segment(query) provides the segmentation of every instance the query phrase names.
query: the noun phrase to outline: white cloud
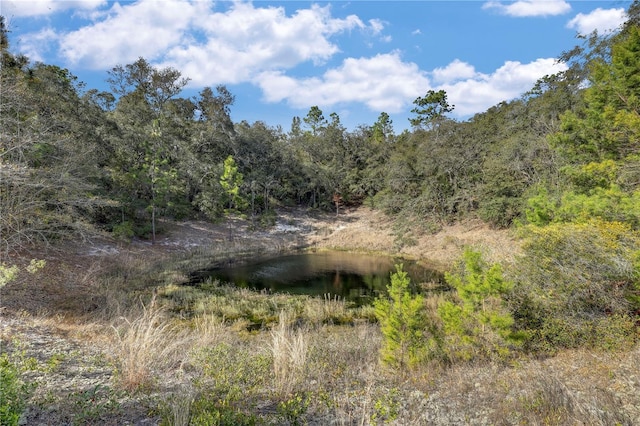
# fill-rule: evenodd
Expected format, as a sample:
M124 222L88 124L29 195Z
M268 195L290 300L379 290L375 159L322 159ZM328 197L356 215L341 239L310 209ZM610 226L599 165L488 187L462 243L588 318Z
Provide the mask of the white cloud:
M163 7L157 7L158 3L152 0L141 0L134 3L114 3L109 10L94 15L94 22L77 30L59 36L61 53L71 65L99 69L107 69L117 64L129 63L141 56L160 66L173 66L191 79L191 84L199 86L247 81L259 72L290 68L306 61L321 64L339 52L339 47L329 39L334 35L356 29L377 34L385 27L380 20L370 20L368 26L353 14L341 19L332 17L330 6L321 7L316 5L298 10L288 17L283 7L256 7L251 3L235 2L225 11L213 11L213 2L178 0L162 2Z
M378 19L371 19L367 22L369 22L371 30L372 30L373 34L379 34L384 28L384 22Z
M426 93L429 88L429 80L416 64L403 62L397 52L386 54L379 54L370 58L346 58L340 67L329 70L320 77L296 79L286 75L282 72L264 72L256 80L256 84L262 89L266 102L278 102L285 101L294 107L301 108L309 107L310 103L320 106L333 106L341 103L356 102L365 104L372 111L385 111L391 113L401 112L420 94Z
M44 54L50 50L58 36L52 28L45 28L39 32L30 34L29 37L19 39L20 52L26 56L32 61L36 61L45 62Z
M628 18L626 12L623 8L613 9L604 9L598 8L587 14L580 13L577 15L567 23L567 27L575 30L580 34L587 35L596 30L601 34L617 30Z
M177 45L170 49L163 64L179 68L192 79L194 85L209 85L220 82L235 83L248 80L259 72L291 68L303 62L310 61L320 65L339 51L339 47L330 41L330 37L336 34L354 29L366 29L365 24L354 15L341 19L331 18L330 7L320 7L315 5L308 9L299 10L289 17L281 7L255 8L251 3L236 3L227 13L212 13L194 23L205 35L206 41Z
M471 65L456 59L444 68L436 68L432 73L433 79L435 83L451 83L455 81L472 78L477 75L475 68Z
M345 58L340 65L314 77L295 77L293 69L302 63L325 64L341 50L331 37L350 31L362 31L365 39L373 35L380 39L385 26L381 20L371 20L365 23L355 15L333 18L330 6L313 5L288 15L283 7L256 7L253 3L236 2L219 12L211 1L164 0L161 8L154 0L141 0L131 3L113 3L108 7L86 15L91 23L75 31L57 34L50 29L28 35L21 40L22 52L39 61L46 50L59 43L60 53L72 64L104 70L118 64L130 63L141 56L158 66L172 66L190 78L193 87L249 82L261 89L265 101L271 103L284 102L299 109L313 106L347 108L353 103L362 104L374 112L407 113L416 97L423 95L430 89L447 91L449 101L456 106L455 117L468 117L502 101L515 98L531 88L537 79L565 68L553 59L539 59L530 63L508 62L490 74L479 73L472 65L456 59L446 66L429 71L421 70L416 63L403 61L399 52L381 53L371 57ZM586 26L587 19L579 14L571 25Z
M263 90L265 102L286 102L293 107L303 109L315 105L322 107L332 107L349 102L362 103L374 112L404 113L418 96L423 96L429 90L446 90L450 104L455 104L454 117L464 118L483 111L500 102L517 98L532 87L539 78L565 70L566 66L553 59L539 59L527 64L509 61L490 74L479 73L472 66L457 59L444 68L438 68L431 72L433 81L413 63L403 62L397 52L380 54L370 58L347 58L340 67L327 71L320 77L297 79L280 71L262 73L255 83Z
M535 82L542 77L562 71L566 69L566 64L558 63L555 59L545 58L525 64L515 61L508 61L491 74L474 73L472 78L439 85L436 90L446 90L449 100L455 107L453 114L458 117L466 117L484 111L488 108L500 102L517 98L532 87Z
M523 0L506 3L499 1L491 0L482 5L483 9L496 9L501 13L510 16L518 17L545 16L560 15L568 12L572 8L566 0Z
M43 16L52 14L59 11L70 9L79 9L90 10L95 9L106 3L106 0L70 0L66 1L54 0L2 0L1 13L7 17Z
M97 69L105 69L119 63L129 63L142 56L150 60L157 59L167 47L180 42L186 29L193 18L204 11L203 3L192 3L185 1L167 1L162 3L162 7L158 7L158 3L152 0L145 0L123 6L115 2L111 9L96 23L66 34L60 37L60 49L63 56L73 65L82 65Z

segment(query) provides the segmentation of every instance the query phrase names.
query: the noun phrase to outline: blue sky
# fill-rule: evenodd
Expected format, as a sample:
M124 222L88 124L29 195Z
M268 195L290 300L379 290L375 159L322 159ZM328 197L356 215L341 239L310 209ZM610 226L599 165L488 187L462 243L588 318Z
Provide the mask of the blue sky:
M0 12L7 20L13 52L26 54L30 59L67 68L90 88L106 90L107 71L117 64L128 64L142 56L157 67L174 67L191 80L183 96L196 95L203 87L224 84L237 98L232 110L232 120L263 121L288 131L293 116L305 117L311 106L318 105L326 116L335 111L350 131L360 124L372 125L383 110L391 116L396 132L409 128L413 100L431 90L447 90L449 103L456 106L451 116L462 121L502 101L518 97L543 76L563 70L555 58L580 42L576 35L612 31L622 24L631 1L571 1L559 0L483 1L347 1L315 2L291 1L217 2L205 0L148 0L130 1L80 0L0 0Z

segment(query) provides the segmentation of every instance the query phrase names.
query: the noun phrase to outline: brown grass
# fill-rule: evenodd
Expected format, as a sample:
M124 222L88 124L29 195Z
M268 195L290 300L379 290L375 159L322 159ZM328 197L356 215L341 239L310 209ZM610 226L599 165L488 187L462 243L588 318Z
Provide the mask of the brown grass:
M184 278L179 272L164 273L164 267L178 258L161 247L147 248L132 247L110 257L78 256L78 247L69 248L68 255L47 259L47 266L39 276L26 276L3 289L1 314L33 327L44 327L111 355L118 372L118 384L128 390L138 390L155 409L163 400L167 407L166 421L170 424L186 424L197 408L197 398L215 402L220 396L207 387L217 377L202 380L203 370L194 359L195 351L227 345L231 353L237 350L243 354L230 358L234 363L255 362L254 355L267 359L265 378L251 383L266 383L261 389L233 382L243 399L234 400L231 409L257 415L264 423L283 424L276 410L277 403L296 393L309 396L311 404L301 416L301 423L350 425L397 424L589 425L640 424L640 347L602 353L588 350L563 351L548 359L521 359L509 364L491 362L450 366L430 364L406 377L381 368L377 360L381 339L378 326L358 319L342 327L321 318L351 316L340 299L315 299L299 307L297 314L312 320L302 326L283 313L272 330L247 331L245 326L232 327L214 315L174 312L161 305L162 297L153 298L153 288L177 283ZM431 258L445 264L456 258L465 244L480 244L490 248L491 260L510 257L514 243L506 232L496 232L476 223L445 227L438 235L419 236L417 246L404 248L405 254ZM348 240L353 248L385 250L393 247L393 237L387 239L382 222L363 211L328 220L317 246L338 246ZM7 328L1 322L3 343L13 337L28 342L30 326ZM188 267L205 261L211 252L201 248ZM74 385L75 372L65 379L62 373L44 380L65 380L67 388ZM246 301L258 297L244 289L237 297ZM34 339L28 351L42 351L41 339ZM128 421L103 418L106 424L124 424ZM210 375L221 369L219 365L208 365ZM219 245L215 252L224 256L225 245ZM123 407L135 405L140 400L123 402ZM68 422L68 412L55 417L63 420ZM151 421L159 423L159 415L150 415ZM18 317L21 306L27 314Z
M275 381L275 387L276 393L283 396L291 393L304 377L304 369L306 364L308 348L308 336L304 329L300 328L296 329L292 321L294 318L292 314L286 311L280 313L278 323L270 333L271 339L271 343L270 347L273 358L273 366Z
M116 320L112 326L115 333L114 345L116 359L118 366L118 378L121 386L125 389L131 391L152 386L157 377L169 370L178 371L187 359L186 355L189 351L193 341L193 335L178 328L168 319L165 311L153 299L149 305L141 305L141 309Z

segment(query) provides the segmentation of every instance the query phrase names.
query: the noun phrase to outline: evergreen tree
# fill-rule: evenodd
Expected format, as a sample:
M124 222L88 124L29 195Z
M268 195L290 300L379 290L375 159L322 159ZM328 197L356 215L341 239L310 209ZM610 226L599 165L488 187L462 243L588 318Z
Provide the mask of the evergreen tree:
M220 178L220 184L224 191L227 197L227 204L229 209L242 210L245 206L245 199L241 196L240 191L244 177L238 170L238 168L233 157L229 155L224 162L223 172Z
M410 280L401 265L396 265L396 272L391 274L391 283L387 286L388 292L388 297L378 297L374 303L375 313L380 325L384 340L381 349L381 360L388 365L401 370L414 366L424 359L428 345L427 336L425 332L427 325L424 303L424 298L420 295L412 295L410 289Z

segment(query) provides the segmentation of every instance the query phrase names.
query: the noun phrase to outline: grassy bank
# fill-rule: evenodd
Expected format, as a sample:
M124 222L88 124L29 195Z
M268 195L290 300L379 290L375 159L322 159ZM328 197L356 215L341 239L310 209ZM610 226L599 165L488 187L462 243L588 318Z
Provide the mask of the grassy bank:
M185 252L123 251L117 256L94 258L82 257L54 267L51 261L40 275L9 289L15 298L32 303L33 307L8 303L2 312L3 389L14 389L23 422L58 424L163 424L167 425L318 424L358 425L379 424L590 424L596 425L637 424L640 419L640 349L637 345L605 349L565 349L539 359L517 354L507 359L449 363L433 360L407 372L390 369L378 361L383 339L371 308L352 308L342 300L261 293L213 282L188 286L188 272L252 253L251 249L266 250L262 243L254 248L247 244L222 245ZM37 297L38 293L51 295L47 311ZM425 301L426 308L434 311L439 301L432 298ZM72 262L78 262L78 269L71 269Z

